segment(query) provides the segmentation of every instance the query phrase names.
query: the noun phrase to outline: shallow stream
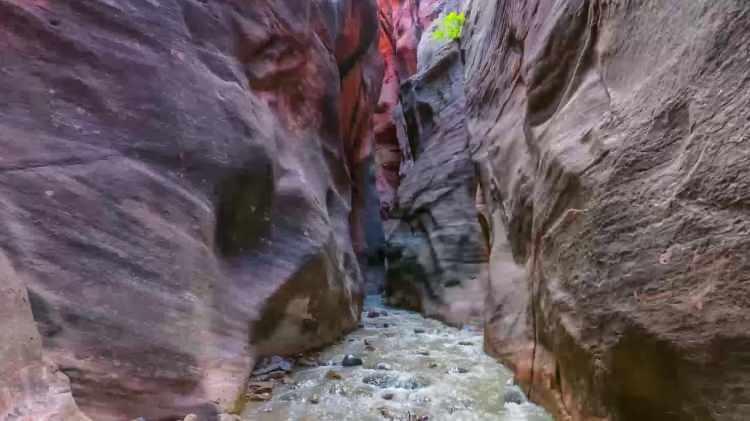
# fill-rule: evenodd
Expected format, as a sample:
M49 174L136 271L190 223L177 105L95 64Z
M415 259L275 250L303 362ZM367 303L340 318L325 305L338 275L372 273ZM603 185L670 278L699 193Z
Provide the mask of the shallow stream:
M456 329L409 311L386 308L378 297L371 296L366 299L361 328L348 335L340 342L320 352L316 359L326 365L293 368L284 382L275 386L270 401L252 403L243 414L243 420L264 421L318 421L447 420L552 421L551 417L541 408L526 401L517 387L510 384L512 373L482 352L482 332L477 328ZM341 362L348 353L362 359L362 365L344 367Z

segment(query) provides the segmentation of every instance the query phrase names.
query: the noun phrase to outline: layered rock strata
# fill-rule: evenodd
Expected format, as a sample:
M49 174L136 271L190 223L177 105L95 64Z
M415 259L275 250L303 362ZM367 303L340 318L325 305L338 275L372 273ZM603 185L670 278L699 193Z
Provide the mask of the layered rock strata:
M64 2L1 0L0 5L0 209L0 260L14 318L2 318L2 332L14 332L1 356L0 418L45 419L41 414L67 415L75 412L67 381L79 408L94 420L169 419L193 412L204 420L231 409L259 355L292 353L326 344L356 325L361 307L362 283L355 252L362 249L363 163L367 162L371 139L371 116L378 98L382 70L376 48L377 12L374 1L293 0L223 1L106 1ZM33 377L37 393L18 389L18 382ZM44 400L44 390L57 397Z

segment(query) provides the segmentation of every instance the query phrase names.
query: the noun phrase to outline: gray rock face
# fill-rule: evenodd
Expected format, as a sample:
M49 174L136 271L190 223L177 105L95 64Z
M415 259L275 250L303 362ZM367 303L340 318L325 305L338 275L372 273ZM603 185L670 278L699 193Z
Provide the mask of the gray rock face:
M386 295L391 304L414 309L453 323L459 323L480 316L484 297L482 290L486 273L487 253L475 204L475 199L478 182L469 150L468 134L464 120L463 69L460 52L456 43L437 43L423 40L419 50L432 49L425 63L419 62L420 72L403 84L401 97L406 126L410 156L414 157L399 185L396 204L390 215L394 219L387 233L387 253Z
M356 325L361 306L361 278L351 240L360 223L351 213L363 199L351 176L366 159L369 123L381 77L374 43L377 33L375 1L326 0L210 1L137 1L29 2L0 0L0 181L0 257L9 269L1 288L12 287L11 318L0 320L1 335L17 329L0 350L0 413L57 414L67 420L74 407L64 385L68 377L78 406L94 420L177 419L190 412L211 420L221 408L231 408L258 355L293 353L325 344ZM42 360L52 363L55 379L40 380L39 397L50 391L56 399L33 401L37 408L23 408L28 391L17 387L29 370L43 371ZM38 334L26 319L33 312Z
M467 24L462 44L466 49L467 104L473 156L480 166L482 191L491 232L490 285L486 345L516 370L519 381L534 399L555 410L561 419L588 420L750 420L750 391L737 385L750 384L750 300L750 234L750 128L747 117L750 104L749 10L745 1L663 1L657 4L633 1L536 0L530 1L469 0Z

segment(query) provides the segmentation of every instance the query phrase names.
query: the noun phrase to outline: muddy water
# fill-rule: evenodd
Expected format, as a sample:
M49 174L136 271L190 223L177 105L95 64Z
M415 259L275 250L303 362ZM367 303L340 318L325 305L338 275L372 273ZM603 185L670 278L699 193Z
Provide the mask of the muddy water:
M331 365L294 369L289 384L275 386L271 401L251 405L242 416L243 420L272 421L288 420L345 421L418 420L425 416L430 420L453 420L552 421L551 417L539 407L525 401L518 403L504 403L504 396L514 395L517 402L520 393L516 387L508 384L511 373L482 352L482 332L475 328L455 329L408 311L385 308L377 297L367 297L363 318L363 327L347 336L343 341L323 351L319 360ZM361 366L343 367L341 361L349 353L364 360ZM367 317L370 312L387 313L376 317Z

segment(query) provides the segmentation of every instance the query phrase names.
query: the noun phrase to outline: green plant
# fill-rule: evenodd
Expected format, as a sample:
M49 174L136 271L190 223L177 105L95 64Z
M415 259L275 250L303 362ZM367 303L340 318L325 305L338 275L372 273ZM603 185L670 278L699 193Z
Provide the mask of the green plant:
M433 39L438 40L449 40L456 41L460 39L465 21L465 13L450 12L442 17L438 23L437 27L433 33Z

